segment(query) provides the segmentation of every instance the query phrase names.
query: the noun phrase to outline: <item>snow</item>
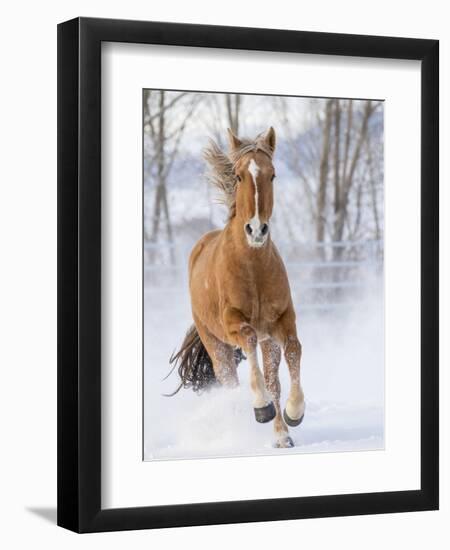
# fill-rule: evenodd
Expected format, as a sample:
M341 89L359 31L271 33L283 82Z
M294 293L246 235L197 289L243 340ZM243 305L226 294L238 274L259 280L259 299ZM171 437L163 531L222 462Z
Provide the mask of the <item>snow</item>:
M358 304L352 311L319 315L303 314L298 306L298 333L303 345L302 380L306 401L306 414L303 422L298 428L290 428L290 434L296 445L291 449L276 449L272 447L274 437L272 423L258 424L254 418L249 380L250 369L247 361L242 362L239 367L240 387L233 390L215 388L200 395L184 389L172 397L162 396L178 386L178 376L176 372L163 381L169 370L168 358L181 341L191 322L189 298L186 285L165 294L149 288L145 300L144 427L144 460L208 457L375 450L384 448L384 356L383 313L381 296L372 294L370 301ZM289 379L287 367L283 359L280 368L282 392L281 401L284 407L289 387Z
M188 252L201 235L214 228L223 228L227 213L215 202L216 194L204 178L205 167L201 153L211 135L224 146L227 122L223 109L223 95L216 96L220 116L214 116L214 94L207 94L184 132L177 157L167 179L167 190L173 240L169 249L164 217L156 244L149 241L146 256L144 319L144 458L150 460L247 455L375 450L384 448L384 321L382 271L382 233L374 230L373 198L368 189L366 164L360 166L357 175L364 191L357 205L354 192L348 206L350 226L361 212L360 229L351 238L356 241L341 257L351 264L330 269L317 269L318 264L333 257L331 243L320 249L315 245L316 226L311 214L309 185L314 195L317 186L321 136L317 115L324 106L324 99L284 98L290 124L283 122L278 99L267 96L243 96L240 134L253 136L273 124L278 132L275 162L277 177L274 183L275 207L269 230L286 264L298 320L298 332L303 348L301 377L306 401L306 412L303 424L289 430L296 446L291 449L273 449L273 423L259 425L254 418L249 379L251 370L247 361L239 365L240 388L233 390L214 389L201 395L183 389L173 397L163 397L179 386L176 372L163 381L169 371L169 357L180 345L192 321L186 277ZM383 118L381 108L371 124L374 174L377 186L378 224L383 227ZM152 174L151 157L146 147L144 197L146 234L151 235L156 181ZM281 405L285 406L289 388L288 370L283 358L280 369ZM328 195L327 242L331 237L333 222L331 194ZM170 115L174 124L186 114L181 100ZM346 306L329 310L332 303ZM359 111L355 102L354 119Z

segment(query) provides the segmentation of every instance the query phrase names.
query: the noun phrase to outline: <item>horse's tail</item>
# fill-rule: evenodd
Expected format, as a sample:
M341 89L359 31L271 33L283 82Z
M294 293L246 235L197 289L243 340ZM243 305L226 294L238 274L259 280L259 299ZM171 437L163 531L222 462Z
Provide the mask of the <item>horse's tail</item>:
M195 325L192 325L185 336L183 343L179 351L173 354L169 361L173 367L169 374L177 367L181 382L177 389L172 393L167 395L173 396L182 388L191 388L196 392L200 391L216 382L212 361L206 349L201 340Z

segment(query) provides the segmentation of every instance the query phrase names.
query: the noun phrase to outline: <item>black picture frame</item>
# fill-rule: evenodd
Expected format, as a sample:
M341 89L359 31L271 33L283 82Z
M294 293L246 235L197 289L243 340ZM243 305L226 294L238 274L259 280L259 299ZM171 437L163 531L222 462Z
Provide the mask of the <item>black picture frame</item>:
M79 18L58 25L58 520L58 525L77 532L91 532L336 516L401 512L438 509L439 480L438 365L438 273L439 81L439 42L431 40L168 23ZM102 41L367 57L421 60L421 490L162 506L140 507L102 510L101 505L101 63L101 45Z

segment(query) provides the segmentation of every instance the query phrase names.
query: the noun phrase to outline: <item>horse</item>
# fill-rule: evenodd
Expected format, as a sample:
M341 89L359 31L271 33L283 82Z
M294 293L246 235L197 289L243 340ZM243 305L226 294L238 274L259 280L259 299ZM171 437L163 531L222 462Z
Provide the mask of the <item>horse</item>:
M189 260L189 285L193 322L179 350L169 359L173 369L177 366L181 382L174 394L183 386L198 392L215 383L231 389L239 384L237 368L242 359L247 358L250 366L250 380L255 418L260 423L273 422L275 438L274 447L289 448L295 446L287 428L298 426L304 418L305 402L300 377L301 345L297 335L296 318L287 273L282 259L271 237L270 224L274 202L273 190L275 175L273 160L276 142L275 130L271 127L253 140L239 138L228 128L229 152L225 154L213 140L203 153L209 167L208 179L221 193L222 200L228 207L228 219L224 228L206 233L193 247ZM289 370L290 389L285 408L281 413L279 370L282 350ZM263 374L259 366L257 348L259 343L262 354Z

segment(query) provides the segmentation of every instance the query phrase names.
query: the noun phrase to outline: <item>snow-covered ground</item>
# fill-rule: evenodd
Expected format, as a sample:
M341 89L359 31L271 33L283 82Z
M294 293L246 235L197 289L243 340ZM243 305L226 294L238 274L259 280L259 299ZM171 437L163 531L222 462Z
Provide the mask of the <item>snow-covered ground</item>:
M273 424L259 424L255 422L249 383L249 367L245 361L239 365L240 389L232 391L214 389L200 396L184 389L173 397L163 397L179 386L176 372L163 381L169 370L169 357L180 345L192 321L186 278L188 252L201 235L214 228L223 228L227 213L216 203L217 193L207 184L201 151L208 143L208 136L218 134L225 142L227 119L221 107L219 117L211 112L211 98L208 94L186 128L178 153L167 180L168 203L170 207L171 232L167 231L164 215L158 233L153 237L156 183L152 161L152 143L148 135L145 151L144 221L147 238L144 332L144 455L147 460L222 456L379 449L384 447L384 340L383 295L380 278L382 271L383 180L383 117L381 109L371 127L371 138L378 155L371 158L377 193L368 185L366 169L360 167L359 182L348 205L349 221L354 220L351 246L343 250L342 259L358 265L354 268L316 267L333 256L330 244L331 235L327 233L327 248L318 249L314 207L309 204L311 189L314 195L318 181L322 131L318 124L318 112L324 113L325 99L285 98L293 133L280 115L280 103L269 96L245 96L242 103L241 134L255 135L265 129L262 120L272 120L277 132L277 148L274 159L277 175L274 185L274 210L270 225L271 234L286 264L298 320L298 332L303 345L302 378L306 401L305 419L299 427L290 430L296 448L277 450L272 448ZM283 360L280 371L283 408L289 387L288 371ZM185 115L182 99L174 109L166 111L167 123ZM355 304L352 310L343 307L327 312L316 308L343 304ZM328 225L333 226L332 189L328 198ZM302 171L292 167L292 144ZM362 105L354 103L355 122ZM218 93L215 105L223 105L223 97ZM363 242L360 249L354 240ZM358 196L356 189L366 190Z
M182 284L168 292L149 289L145 296L144 412L144 460L267 454L374 450L384 448L384 328L382 295L370 293L370 300L359 304L350 312L318 314L302 313L301 306L297 308L298 332L303 345L302 379L306 400L306 413L303 423L290 431L296 446L291 449L273 449L273 424L259 424L254 420L249 382L249 371L247 361L239 365L240 387L235 390L214 389L200 395L183 389L173 397L162 396L178 386L178 376L175 372L163 381L169 370L168 360L172 352L178 347L191 323L190 307L187 286ZM287 367L283 361L280 368L283 407L285 402L289 386Z

